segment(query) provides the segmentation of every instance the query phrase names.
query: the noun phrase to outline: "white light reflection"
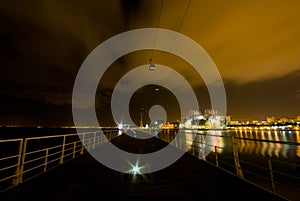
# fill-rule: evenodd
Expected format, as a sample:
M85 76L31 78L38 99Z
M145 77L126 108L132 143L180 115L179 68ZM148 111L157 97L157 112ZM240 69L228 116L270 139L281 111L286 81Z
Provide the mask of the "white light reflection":
M300 143L300 130L292 131L289 135L289 131L273 130L249 130L245 131L243 130L235 129L229 132L230 136L234 135L239 138L236 142L238 147L239 153L250 155L263 156L267 156L279 158L292 159L300 157L300 146L296 144L290 144L284 142L289 142L293 143L296 142ZM219 153L225 152L232 149L230 145L232 140L228 140L229 138L220 135L226 135L225 131L209 130L207 131L198 131L198 136L194 139L198 142L191 142L193 132L185 132L185 142L189 149L201 159L203 155L203 151L207 153L215 152L214 147L216 145ZM205 144L202 144L202 141L205 141ZM224 150L221 148L224 147Z
M218 153L222 153L223 151L224 145L224 141L223 137L219 137L223 134L222 133L221 131L213 130L211 131L210 132L211 136L210 134L208 142L209 141L210 143L212 153L213 152L215 152L215 146L217 147L217 151Z
M262 146L261 153L264 157L267 149L267 145L268 146L266 142L262 142ZM265 135L263 130L261 130L261 136L262 140L266 140Z
M299 143L300 143L300 134L298 130L296 132L296 142ZM297 146L297 156L300 157L300 146Z
M282 147L283 146L279 143L278 144L277 142L275 147L274 154L277 156L275 157L279 157L279 154ZM279 142L280 140L278 136L278 135L277 131L274 131L275 142L276 141L278 141Z

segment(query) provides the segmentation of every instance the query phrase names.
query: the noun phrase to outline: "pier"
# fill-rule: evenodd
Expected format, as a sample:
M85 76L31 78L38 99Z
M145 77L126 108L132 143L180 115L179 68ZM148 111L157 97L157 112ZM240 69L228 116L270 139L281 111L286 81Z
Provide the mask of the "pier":
M80 145L77 156L70 155L72 159L68 160L46 172L22 182L0 194L1 201L24 200L47 200L51 201L66 200L110 200L114 199L125 200L227 200L253 200L257 199L274 200L285 200L287 199L264 189L239 177L222 170L204 160L201 160L189 153L185 153L180 159L170 166L162 170L156 172L145 174L127 174L112 170L98 162L87 152L80 154ZM166 142L154 137L144 140L137 140L125 134L115 135L113 132L109 139L116 146L133 153L140 153L149 152L167 146ZM85 149L94 148L93 152L99 149L90 142L90 147L86 146ZM76 153L78 149L74 149Z

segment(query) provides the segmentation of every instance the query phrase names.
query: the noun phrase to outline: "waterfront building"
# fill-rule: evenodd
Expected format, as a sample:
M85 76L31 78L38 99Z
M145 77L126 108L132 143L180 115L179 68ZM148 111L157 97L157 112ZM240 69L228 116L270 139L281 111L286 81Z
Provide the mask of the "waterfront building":
M218 115L216 111L210 110L205 110L203 115L202 113L197 111L190 112L187 116L183 118L180 124L180 128L199 129L221 129L225 127L226 125L226 116L224 115Z
M279 122L281 123L285 123L289 121L289 119L287 118L280 118Z
M267 117L266 119L267 123L271 124L276 122L276 118L273 116L271 117Z

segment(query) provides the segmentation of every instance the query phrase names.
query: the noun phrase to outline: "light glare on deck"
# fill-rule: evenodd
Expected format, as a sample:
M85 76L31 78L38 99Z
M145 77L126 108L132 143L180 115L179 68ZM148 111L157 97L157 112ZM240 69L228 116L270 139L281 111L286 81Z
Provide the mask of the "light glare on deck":
M132 170L131 168L130 172L135 175L137 174L141 174L140 169L143 167L139 167L138 163L135 163L137 164L133 166L132 164L131 167L132 165Z

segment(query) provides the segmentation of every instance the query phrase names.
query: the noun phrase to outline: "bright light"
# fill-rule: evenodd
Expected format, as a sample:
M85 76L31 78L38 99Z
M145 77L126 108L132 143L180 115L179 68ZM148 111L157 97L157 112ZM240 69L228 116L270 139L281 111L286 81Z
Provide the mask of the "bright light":
M130 172L135 175L137 174L141 174L140 169L143 167L139 167L138 163L137 162L135 166L131 165L132 166L132 170L131 168Z
M126 124L125 124L122 122L118 123L117 122L117 126L119 130L121 130L125 128L126 128Z

